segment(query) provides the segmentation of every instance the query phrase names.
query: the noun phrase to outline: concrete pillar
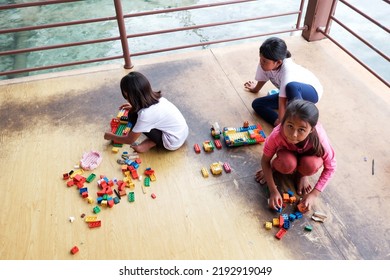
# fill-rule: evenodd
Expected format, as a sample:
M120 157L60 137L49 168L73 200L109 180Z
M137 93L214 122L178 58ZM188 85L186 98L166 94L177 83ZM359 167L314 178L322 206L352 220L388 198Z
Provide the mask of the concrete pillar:
M324 30L328 30L330 23L329 17L334 14L335 8L338 0L309 0L306 12L305 19L304 23L308 28L302 32L302 36L308 41L314 41L323 39L326 37L320 32L318 32L318 27Z

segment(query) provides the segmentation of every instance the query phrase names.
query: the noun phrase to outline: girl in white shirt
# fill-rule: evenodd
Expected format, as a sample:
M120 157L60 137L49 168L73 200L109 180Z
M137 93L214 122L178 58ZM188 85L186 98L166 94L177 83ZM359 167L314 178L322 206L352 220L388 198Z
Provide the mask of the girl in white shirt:
M302 99L316 103L320 100L323 92L323 87L315 75L305 68L295 63L291 58L291 54L287 49L286 43L282 39L275 37L270 37L260 46L260 62L258 66L255 78L257 82L249 81L244 84L245 89L253 93L258 93L267 81L271 81L272 84L279 89L279 93L258 98L252 102L252 107L257 114L267 122L276 127L284 115L287 103L294 99Z
M129 144L136 152L143 153L156 146L168 150L175 150L181 147L184 143L188 136L189 132L188 126L182 114L176 106L161 95L161 91L153 91L149 81L142 73L132 71L121 79L120 86L123 97L129 102L120 106L119 109L129 110L128 118L132 125L132 130L126 135L120 136L107 131L104 135L104 139L124 144ZM139 144L133 144L140 137L142 132L147 138Z

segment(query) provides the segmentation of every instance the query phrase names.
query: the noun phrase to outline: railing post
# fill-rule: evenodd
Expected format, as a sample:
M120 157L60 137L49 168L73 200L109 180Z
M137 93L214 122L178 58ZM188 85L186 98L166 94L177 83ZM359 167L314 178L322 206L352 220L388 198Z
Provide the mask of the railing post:
M308 41L314 41L323 39L326 37L320 32L318 32L318 29L326 30L329 31L330 21L329 19L332 14L333 16L336 6L337 0L309 0L307 7L305 19L304 23L308 28L302 32L302 36Z
M133 66L131 61L127 38L126 30L123 13L121 2L121 0L114 0L115 9L116 11L116 15L121 41L122 48L123 52L123 57L125 62L124 67L126 69L131 69Z

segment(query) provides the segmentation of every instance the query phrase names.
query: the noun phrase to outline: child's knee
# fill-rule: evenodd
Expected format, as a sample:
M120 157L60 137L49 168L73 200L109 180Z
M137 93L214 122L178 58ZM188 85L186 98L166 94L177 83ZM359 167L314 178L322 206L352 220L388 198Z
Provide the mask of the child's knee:
M313 156L306 156L301 158L300 158L297 170L298 170L299 173L303 175L308 176L315 174L321 168L323 164L323 161L321 157Z
M282 150L277 153L277 157L273 160L272 165L273 168L279 172L283 174L291 174L296 170L297 166L297 159L295 155L293 153L286 150Z

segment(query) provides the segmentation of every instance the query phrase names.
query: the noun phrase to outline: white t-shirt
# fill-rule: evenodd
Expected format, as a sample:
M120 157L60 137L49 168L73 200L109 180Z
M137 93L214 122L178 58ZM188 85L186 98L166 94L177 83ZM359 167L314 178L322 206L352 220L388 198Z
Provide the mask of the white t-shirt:
M164 147L169 150L176 150L182 146L188 136L189 132L188 126L183 116L176 106L165 98L161 97L157 103L147 108L141 109L138 113L138 118L136 123L132 130L134 132L140 133L149 132L153 129L161 130L163 134L162 137Z
M268 71L264 71L259 64L257 68L255 79L257 81L271 81L273 85L279 89L279 97L286 97L285 86L291 82L298 82L307 84L312 85L315 89L318 96L319 101L323 93L323 88L320 82L316 76L311 72L307 69L297 64L290 58L285 58L282 65L278 70Z

